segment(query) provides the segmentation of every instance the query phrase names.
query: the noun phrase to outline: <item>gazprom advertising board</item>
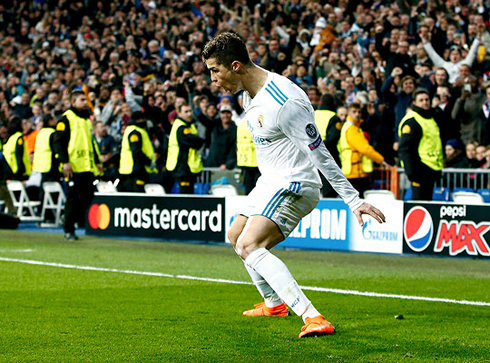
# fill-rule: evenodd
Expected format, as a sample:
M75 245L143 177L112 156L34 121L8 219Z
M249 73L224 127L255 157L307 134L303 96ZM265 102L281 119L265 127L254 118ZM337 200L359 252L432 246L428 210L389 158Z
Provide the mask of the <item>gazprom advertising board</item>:
M360 227L354 215L343 201L334 199L323 199L309 215L305 217L287 239L279 245L283 247L328 250L373 252L397 254L402 254L402 235L403 201L393 201L385 202L381 205L373 204L382 210L387 218L387 223L380 224L368 216L364 216L364 227ZM245 201L244 197L226 197L226 223L228 229L236 214L236 207Z
M183 240L216 241L220 242L224 241L224 209L225 199L209 196L150 196L139 193L119 193L115 194L96 194L88 211L86 227L86 234L101 236L128 236Z
M405 216L403 228L404 239L403 248L403 253L410 253L462 257L483 257L490 258L490 207L483 205L463 205L452 203L427 203L407 202L404 207L405 211Z

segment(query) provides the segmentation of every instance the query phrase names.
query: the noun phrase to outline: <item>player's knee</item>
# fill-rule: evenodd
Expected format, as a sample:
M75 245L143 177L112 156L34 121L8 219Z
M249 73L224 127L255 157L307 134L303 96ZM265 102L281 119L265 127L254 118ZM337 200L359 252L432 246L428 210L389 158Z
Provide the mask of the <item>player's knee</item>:
M235 248L235 250L240 257L244 260L246 259L249 254L253 251L259 247L255 245L244 239L238 238Z

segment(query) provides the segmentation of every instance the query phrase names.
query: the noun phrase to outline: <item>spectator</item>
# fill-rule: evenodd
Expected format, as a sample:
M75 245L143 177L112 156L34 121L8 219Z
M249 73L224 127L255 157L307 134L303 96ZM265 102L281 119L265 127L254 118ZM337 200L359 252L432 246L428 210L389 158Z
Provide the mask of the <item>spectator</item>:
M461 90L461 96L456 101L452 113L452 118L461 125L460 127L461 137L464 143L466 144L472 141L476 141L479 143L486 142L487 138L486 123L482 124L482 119L480 115L484 104L485 104L486 96L479 91L477 84L477 79L473 76L467 78L467 80Z
M339 153L342 166L342 170L355 189L359 191L360 195L363 195L365 191L370 189L370 175L373 170L373 161L386 167L389 166L384 160L383 156L376 151L369 143L365 137L360 126L363 121L361 118L361 106L357 103L353 103L349 106L347 119L342 127L339 146Z
M213 127L211 134L209 156L205 161L204 165L208 167L218 167L222 170L231 169L235 168L237 159L236 151L237 139L237 127L231 118L232 116L232 107L226 104L220 107L220 122Z
M467 166L467 161L465 157L464 153L461 149L459 140L455 139L450 139L445 144L445 149L444 168L462 168Z
M469 67L471 67L475 59L477 50L480 42L478 38L475 38L468 52L468 55L463 60L461 48L457 45L453 45L449 50L449 61L445 61L444 59L439 56L430 43L429 38L425 37L421 37L425 49L429 57L435 66L444 68L448 72L449 76L449 81L452 85L455 81L459 74L459 70L462 65L466 65Z
M412 95L416 87L415 80L412 76L406 76L400 79L403 71L400 67L395 67L390 76L388 76L381 90L383 96L391 109L394 110L395 118L394 126L396 131L397 130L401 120L405 116L407 109L412 101ZM393 84L402 86L400 92L393 92L391 89ZM398 137L395 133L395 144L394 149L397 150Z

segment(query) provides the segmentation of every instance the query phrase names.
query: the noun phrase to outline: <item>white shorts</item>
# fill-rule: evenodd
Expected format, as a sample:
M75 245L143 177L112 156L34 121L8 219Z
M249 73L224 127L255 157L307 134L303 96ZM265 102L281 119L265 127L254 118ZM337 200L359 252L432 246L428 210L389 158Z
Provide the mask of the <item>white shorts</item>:
M292 182L287 185L281 185L278 183L268 183L260 179L257 185L248 195L246 204L241 207L238 212L246 217L250 217L254 215L262 215L270 219L279 227L285 238L293 231L303 217L307 215L313 210L320 200L320 190L309 186L305 186L298 182Z

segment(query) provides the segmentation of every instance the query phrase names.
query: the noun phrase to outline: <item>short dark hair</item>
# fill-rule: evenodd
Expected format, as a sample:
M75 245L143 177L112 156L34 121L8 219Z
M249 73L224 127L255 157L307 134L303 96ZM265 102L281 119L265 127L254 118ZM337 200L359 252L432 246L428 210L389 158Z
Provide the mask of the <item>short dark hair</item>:
M175 110L179 113L181 112L182 108L186 106L189 107L190 105L186 102L181 103L183 104L178 105L177 109Z
M231 65L233 61L238 61L246 65L250 65L251 61L245 44L241 37L232 32L223 32L207 43L202 52L202 57L205 61L213 57L218 64L225 66L227 69L231 69Z
M358 102L352 102L348 107L348 109L362 109L362 107L360 103Z
M413 93L412 100L415 101L418 95L422 94L426 94L430 99L430 95L428 91L424 88L417 88Z
M85 93L81 90L75 89L77 90L73 90L70 94L70 101L73 102L77 99L76 98L82 95L85 96Z

